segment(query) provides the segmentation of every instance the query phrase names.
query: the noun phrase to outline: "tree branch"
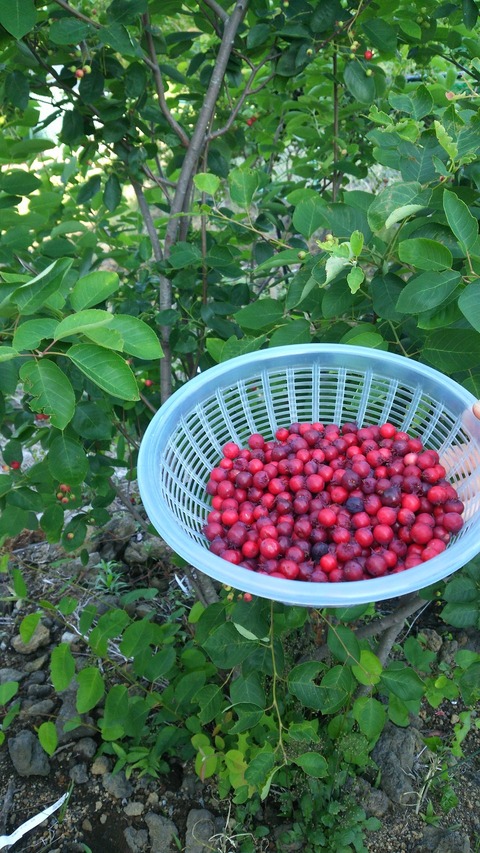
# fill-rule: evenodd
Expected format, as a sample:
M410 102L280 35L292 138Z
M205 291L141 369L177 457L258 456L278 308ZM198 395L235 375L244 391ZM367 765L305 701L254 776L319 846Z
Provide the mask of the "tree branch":
M268 56L262 63L254 68L243 92L240 96L227 121L222 127L210 133L208 137L209 141L219 137L223 135L229 131L239 112L248 96L253 95L262 90L270 81L275 75L274 71L260 84L254 89L249 88L259 70L266 62L271 60L272 56Z
M158 100L161 110L171 128L172 128L179 138L184 147L188 149L189 139L187 135L172 115L166 101L162 75L158 64L156 52L151 30L149 14L145 13L142 17L144 27L144 31L150 60L148 64L152 71Z
M91 25L97 29L101 28L101 25L97 22L93 20L81 12L75 9L65 0L54 0L55 3L75 17L82 21Z
M159 263L163 258L163 254L157 232L153 220L150 208L146 200L142 187L138 181L132 178L131 179L131 183L134 190L141 213L150 239L155 260Z
M216 0L201 0L204 4L210 8L225 24L228 20L228 13L220 5Z

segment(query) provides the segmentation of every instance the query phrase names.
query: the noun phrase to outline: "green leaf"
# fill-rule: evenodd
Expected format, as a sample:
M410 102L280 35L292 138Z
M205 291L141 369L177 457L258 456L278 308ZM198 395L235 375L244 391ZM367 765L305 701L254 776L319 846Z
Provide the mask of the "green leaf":
M397 310L402 313L410 313L414 314L433 309L447 300L456 289L461 280L461 273L451 270L440 272L426 272L412 277L402 290L396 305Z
M110 174L105 185L103 196L103 203L109 212L113 212L118 206L122 197L122 187L116 174Z
M105 692L105 685L103 677L96 667L91 666L83 669L78 672L76 678L78 685L78 689L76 699L76 708L79 714L86 713L94 708L100 701L103 697Z
M257 300L244 307L234 314L235 319L242 329L245 328L254 331L273 326L281 322L284 318L284 312L282 303L267 296L266 298Z
M376 94L376 89L374 77L366 75L365 69L361 63L357 61L351 61L346 66L344 72L344 79L345 85L355 100L362 104L371 104L375 98Z
M42 723L41 724L37 731L39 742L46 753L51 757L54 753L58 744L58 736L55 724L51 721L47 721Z
M351 293L353 294L357 293L361 286L365 278L364 272L360 267L356 266L357 267L353 267L347 275L347 282Z
M407 204L395 209L388 217L385 223L385 227L388 229L394 224L412 215L422 209L423 209L424 205L420 204Z
M327 284L336 278L346 267L350 267L351 265L350 261L346 258L341 257L329 256L325 264L325 269L326 273L325 284Z
M386 719L386 711L384 705L376 699L372 697L363 696L356 699L353 705L352 712L361 732L371 741L375 741L379 736L383 730Z
M224 701L223 690L218 685L208 684L201 688L197 696L199 708L198 717L202 725L206 725L212 721L221 711L224 705Z
M10 172L3 172L0 177L0 189L11 195L26 196L30 194L41 187L41 181L33 174L23 170L17 169Z
M473 328L480 332L480 284L476 282L471 284L470 284L463 290L458 299L458 306L465 317Z
M32 638L41 619L41 614L37 612L26 615L22 620L19 627L19 632L23 643L27 644Z
M181 269L193 265L195 266L200 264L202 257L201 253L197 246L186 242L178 241L172 248L168 261L174 269Z
M323 714L334 714L349 703L355 682L353 678L351 668L339 665L333 667L327 671L322 680L319 690L321 698L321 710Z
M475 602L478 598L478 586L472 577L460 573L450 581L445 588L443 595L444 601L460 604L467 602Z
M51 655L50 665L51 681L56 692L60 692L68 688L75 674L75 661L68 643L60 643L53 648Z
M73 309L77 312L84 310L105 301L110 296L118 290L119 286L119 278L117 273L109 271L96 271L88 274L80 278L76 283L70 295L70 301Z
M50 415L52 425L59 429L63 430L72 418L75 410L75 395L70 381L57 364L46 357L42 360L25 362L20 369L19 375L24 384L25 391L33 397L31 406L34 411L41 412Z
M212 196L217 192L221 184L220 178L212 173L203 173L197 173L194 177L194 183L196 187L200 192L208 194Z
M17 694L19 687L19 682L15 681L7 681L0 685L0 707L8 704L13 697Z
M82 445L78 442L66 435L60 434L54 438L49 448L48 463L51 474L57 481L71 485L75 485L83 482L88 471L88 460Z
M36 10L33 0L10 0L6 3L0 4L0 23L15 39L20 39L31 30L32 30L36 22Z
M108 611L100 616L96 625L91 632L88 641L94 653L104 657L107 654L108 640L119 637L125 627L129 624L130 620L125 610L117 610ZM96 614L94 609L88 611L88 606L82 614L80 624L80 630L86 633L91 625ZM84 613L86 614L82 622Z
M463 22L466 28L470 30L474 28L477 22L478 16L478 8L475 0L462 0Z
M77 205L83 205L90 201L101 189L101 176L97 174L93 176L80 186L77 195Z
M380 679L380 686L388 693L392 693L396 696L404 701L419 699L423 696L425 688L425 684L415 672L411 668L400 662L394 660L383 672Z
M59 340L66 337L81 333L85 333L92 329L111 323L113 319L113 315L106 311L95 309L86 309L64 318L57 326L55 330L55 340Z
M12 347L2 345L0 348L0 363L10 361L15 358L19 356L18 350Z
M398 254L401 261L419 269L431 271L438 271L447 269L452 267L453 259L451 252L447 247L437 241L420 237L405 240L399 243Z
M295 208L293 216L293 224L296 230L306 238L309 239L316 230L322 227L326 227L326 203L321 197L309 196L298 203Z
M256 273L257 273L283 266L288 266L292 264L299 264L298 249L288 249L276 253L268 258L256 267Z
M480 610L477 601L469 601L460 604L456 602L449 602L443 609L441 615L444 621L458 628L478 627L480 619Z
M103 714L100 724L103 741L114 741L120 739L124 736L125 730L124 726L128 711L128 691L125 685L121 684L117 684L112 686L106 696Z
M21 323L16 327L12 341L13 347L18 351L30 350L38 348L43 340L48 339L53 339L53 332L57 325L57 321L52 318L38 318L40 319L29 320Z
M320 753L314 752L306 752L293 759L294 763L301 767L308 775L314 778L325 778L329 773L327 760Z
M275 330L270 339L269 346L280 346L297 344L302 343L309 343L311 340L311 326L309 321L300 319L288 323Z
M262 709L265 708L266 702L265 692L261 683L258 673L250 673L246 676L239 676L231 682L230 691L231 700L234 705L245 703L257 706Z
M350 245L353 256L358 257L361 253L363 249L364 243L364 234L360 231L356 230L352 232L350 239Z
M294 667L290 672L288 678L288 689L290 693L300 700L305 707L319 711L322 707L322 695L319 687L314 680L325 668L323 664L319 662L312 661L300 664Z
M462 329L446 329L437 329L428 336L422 352L423 359L439 370L447 374L463 371L476 367L480 364L480 339L477 331Z
M108 25L103 27L99 31L99 38L102 44L106 44L121 55L125 57L135 57L141 55L141 50L136 42L133 41L127 28L120 23L114 21Z
M234 203L242 207L248 207L260 183L260 179L258 171L242 166L231 171L228 180L231 198Z
M449 225L466 254L473 250L478 238L478 224L477 220L470 212L467 206L455 193L448 191L444 191L443 198L443 205L446 217Z
M391 216L411 205L419 205L424 206L427 202L427 193L425 196L425 204L421 204L424 200L420 195L422 188L420 183L413 181L413 182L394 183L387 187L374 198L368 209L368 222L373 231L377 232L388 226L386 224ZM394 221L400 221L394 217Z
M363 649L360 654L360 659L358 665L352 666L352 671L357 681L361 684L368 686L378 684L382 671L382 666L380 661L376 655L371 651L367 649Z
M111 328L118 331L121 335L123 339L123 350L129 354L145 360L150 360L155 361L163 357L163 352L159 341L156 332L143 321L136 317L121 313L113 315Z
M353 631L346 626L339 625L329 627L327 638L327 644L334 657L341 662L349 664L358 663L360 659L360 645Z
M374 17L362 24L362 28L370 45L376 48L383 53L392 53L396 50L397 44L397 32L396 28L382 18Z
M458 154L458 145L448 133L443 125L439 121L435 120L433 123L437 139L442 148L444 149L452 161L454 161Z
M123 358L116 353L104 349L93 344L77 344L69 348L66 354L80 371L103 390L115 397L125 400L139 400L139 393L134 374Z
M127 657L134 657L150 645L154 639L154 627L150 620L146 618L135 622L128 626L124 633L120 646L120 651Z
M61 45L78 45L81 41L85 40L91 31L91 27L86 23L77 19L71 15L67 17L61 18L53 22L49 30L49 38L54 44Z
M208 638L203 644L203 647L215 665L220 668L228 669L238 665L247 658L257 645L256 641L252 641L247 639L240 634L232 623L224 623L214 630Z
M25 581L21 572L17 567L12 570L12 578L14 591L16 596L21 599L28 597L28 590Z
M32 279L18 287L12 295L12 301L16 303L21 314L32 314L42 307L51 295L60 289L66 274L72 265L73 261L69 259L62 258L55 261L47 267L39 274Z

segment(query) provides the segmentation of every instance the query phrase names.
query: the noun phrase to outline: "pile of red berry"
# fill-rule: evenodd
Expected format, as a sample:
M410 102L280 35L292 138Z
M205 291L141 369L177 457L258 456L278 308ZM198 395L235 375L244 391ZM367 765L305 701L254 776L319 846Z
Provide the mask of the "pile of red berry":
M424 448L420 440L400 431L391 423L358 428L356 424L295 423L277 430L274 440L267 440L260 434L252 434L245 449L230 441L223 448L223 457L212 471L206 489L213 505L203 530L211 552L237 565L278 578L316 582L356 581L396 573L421 564L444 551L452 535L458 533L463 525L462 514L464 507L452 485L446 479L446 472L436 451Z

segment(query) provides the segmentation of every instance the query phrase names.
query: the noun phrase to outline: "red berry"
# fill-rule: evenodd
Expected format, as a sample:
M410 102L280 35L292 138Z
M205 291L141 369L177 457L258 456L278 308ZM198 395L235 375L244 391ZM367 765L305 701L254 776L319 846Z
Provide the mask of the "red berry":
M369 49L366 49L364 53L364 58L368 61L372 59L374 54L373 55L373 51Z
M17 460L12 460L14 461L10 462L10 468L13 470L17 470L21 468L21 462Z

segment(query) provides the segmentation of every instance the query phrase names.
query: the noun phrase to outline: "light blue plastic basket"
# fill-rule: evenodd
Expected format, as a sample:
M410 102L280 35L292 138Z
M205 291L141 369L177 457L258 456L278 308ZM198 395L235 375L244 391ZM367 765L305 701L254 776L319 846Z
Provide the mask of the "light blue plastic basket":
M432 368L409 359L378 350L335 344L314 344L274 348L248 354L213 367L188 382L165 403L152 420L141 443L138 464L139 489L146 512L161 537L192 566L223 583L265 598L306 606L347 606L392 598L421 589L448 576L480 552L480 423L470 411L475 398L458 384ZM211 470L221 458L221 448L229 439L243 445L251 433L258 432L271 439L277 428L295 422L341 423L354 420L361 426L389 421L435 450L449 463L449 478L465 505L465 525L443 553L420 566L393 575L365 581L321 584L271 578L234 565L210 553L202 529L211 506L204 490Z

